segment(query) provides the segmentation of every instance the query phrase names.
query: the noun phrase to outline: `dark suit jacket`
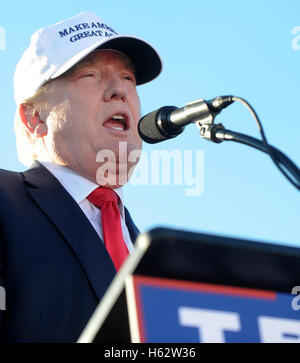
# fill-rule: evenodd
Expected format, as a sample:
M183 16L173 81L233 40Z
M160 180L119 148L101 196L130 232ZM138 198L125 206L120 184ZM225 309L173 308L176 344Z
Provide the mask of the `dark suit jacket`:
M6 311L0 311L0 342L75 342L78 338L116 273L113 263L98 235L78 205L51 173L37 162L25 173L19 173L0 170L0 285L6 289ZM133 242L139 233L126 209L125 209L127 226Z

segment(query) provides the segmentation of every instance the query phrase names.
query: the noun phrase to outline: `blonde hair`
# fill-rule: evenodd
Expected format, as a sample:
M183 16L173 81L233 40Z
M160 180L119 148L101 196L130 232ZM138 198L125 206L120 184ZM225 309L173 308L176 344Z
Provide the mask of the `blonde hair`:
M16 142L18 158L20 162L26 166L30 166L38 157L36 150L35 144L36 140L32 134L28 131L21 119L18 105L15 115L14 122L14 126L16 138ZM49 81L38 90L35 95L23 101L22 104L30 104L30 111L33 117L36 113L40 113L49 106L45 100L45 95L49 90L52 85L52 81Z
M14 126L16 137L16 142L18 158L21 163L28 167L32 165L33 161L38 158L38 150L36 150L36 138L29 132L24 124L21 119L18 105L15 115L14 122ZM79 62L63 74L55 79L49 81L39 88L33 96L23 101L22 104L30 104L30 109L33 117L36 113L40 113L44 110L48 108L48 104L46 100L46 96L55 83L63 81L67 81L71 79L75 72L81 67L92 63L90 58L94 52L86 58Z

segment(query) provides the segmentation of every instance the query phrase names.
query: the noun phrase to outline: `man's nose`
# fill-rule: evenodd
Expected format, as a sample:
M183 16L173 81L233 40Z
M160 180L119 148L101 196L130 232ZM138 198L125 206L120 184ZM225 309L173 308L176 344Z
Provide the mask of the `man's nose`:
M111 75L108 80L106 88L104 95L104 99L107 103L108 102L112 100L120 100L125 101L127 97L127 92L126 81L125 83L123 79L121 79L119 75Z

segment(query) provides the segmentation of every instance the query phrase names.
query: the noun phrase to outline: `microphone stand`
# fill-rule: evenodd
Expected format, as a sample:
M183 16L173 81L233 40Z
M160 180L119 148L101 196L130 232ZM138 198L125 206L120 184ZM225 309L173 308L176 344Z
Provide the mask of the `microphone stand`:
M196 122L197 127L200 129L200 134L202 137L215 143L221 143L224 141L232 141L244 144L259 150L267 154L273 153L272 155L280 165L282 167L289 173L289 177L293 177L293 183L300 191L300 170L286 155L276 148L269 144L266 148L266 144L262 141L253 137L226 129L222 124L215 124L213 119L209 122Z

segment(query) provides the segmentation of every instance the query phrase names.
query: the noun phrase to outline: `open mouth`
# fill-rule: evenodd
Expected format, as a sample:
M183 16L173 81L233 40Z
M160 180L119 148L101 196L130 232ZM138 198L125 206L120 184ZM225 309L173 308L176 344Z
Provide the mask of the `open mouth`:
M115 114L104 122L103 126L110 129L117 131L125 131L129 129L129 117L125 114Z

